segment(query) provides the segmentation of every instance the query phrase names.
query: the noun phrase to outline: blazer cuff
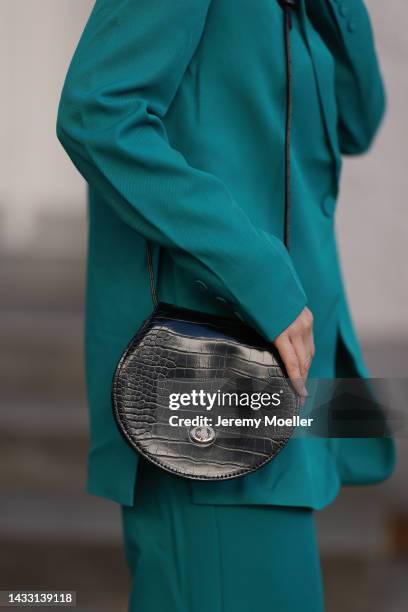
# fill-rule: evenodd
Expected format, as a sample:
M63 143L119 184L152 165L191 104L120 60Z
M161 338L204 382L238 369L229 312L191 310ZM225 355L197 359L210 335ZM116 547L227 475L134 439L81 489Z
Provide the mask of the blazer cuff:
M253 327L267 340L271 342L289 326L299 315L307 304L307 298L300 284L289 271L281 277L278 285L275 278L274 285L268 283L267 279L265 283L260 283L251 287L251 292L241 304L243 315L243 320Z
M261 231L268 247L264 252L260 253L255 267L253 261L251 269L246 271L241 268L239 279L240 286L233 290L234 296L239 296L236 314L246 323L250 325L268 341L272 341L292 323L302 311L307 303L307 298L290 256L282 242L266 232Z

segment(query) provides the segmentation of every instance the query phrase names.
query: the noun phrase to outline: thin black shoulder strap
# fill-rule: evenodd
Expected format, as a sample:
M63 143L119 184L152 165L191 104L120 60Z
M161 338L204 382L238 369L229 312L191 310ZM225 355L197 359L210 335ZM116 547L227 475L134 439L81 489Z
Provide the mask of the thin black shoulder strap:
M292 54L290 40L290 32L292 25L292 15L291 11L296 5L296 0L283 0L284 16L284 30L285 48L286 70L286 116L285 139L285 196L284 219L284 243L288 251L290 251L291 223L291 138L293 105L293 86L292 63Z
M285 50L286 72L286 111L285 134L285 183L284 188L285 192L284 205L284 233L283 240L288 252L290 249L291 225L291 139L293 96L292 57L290 39L290 32L292 25L292 9L296 7L297 0L279 0L284 12L284 30ZM158 302L157 289L154 276L152 250L152 244L148 241L146 247L147 264L152 302L156 306Z

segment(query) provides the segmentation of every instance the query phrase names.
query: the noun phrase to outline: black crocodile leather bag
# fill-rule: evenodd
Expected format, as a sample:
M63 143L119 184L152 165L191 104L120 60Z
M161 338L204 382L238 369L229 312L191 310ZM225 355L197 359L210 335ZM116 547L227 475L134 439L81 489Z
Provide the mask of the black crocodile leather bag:
M251 328L236 319L224 318L157 302L151 246L147 244L147 260L154 310L129 343L116 368L112 388L113 412L120 431L133 449L155 465L174 474L195 480L225 480L251 473L273 459L286 444L293 433L300 404L299 398L289 381L277 351ZM290 178L290 135L292 96L289 34L291 25L290 5L284 2L284 13L287 83L285 157L286 161L284 242L289 249Z

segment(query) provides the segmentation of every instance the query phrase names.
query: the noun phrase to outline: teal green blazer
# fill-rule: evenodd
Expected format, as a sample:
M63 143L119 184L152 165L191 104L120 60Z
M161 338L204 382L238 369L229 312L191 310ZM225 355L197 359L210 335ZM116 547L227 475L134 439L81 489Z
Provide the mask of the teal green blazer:
M285 69L282 8L275 0L97 0L70 65L60 101L57 130L60 141L89 185L89 232L86 303L86 369L91 429L87 490L126 505L133 504L138 458L122 439L111 413L111 383L115 366L126 344L152 309L145 257L145 238L162 247L159 299L191 308L240 318L271 341L293 321L307 303L314 315L316 353L309 376L327 378L336 376L336 348L340 339L347 351L349 376L367 376L348 310L340 270L334 230L334 216L341 169L341 154L360 154L369 147L384 112L384 94L368 16L362 0L300 0L291 34L293 51L294 101L292 166L293 230L291 257L283 246ZM327 440L318 438L292 440L274 461L252 475L229 482L192 482L190 492L195 503L246 504L271 504L322 507L334 498L341 483L371 483L387 478L395 461L391 439Z

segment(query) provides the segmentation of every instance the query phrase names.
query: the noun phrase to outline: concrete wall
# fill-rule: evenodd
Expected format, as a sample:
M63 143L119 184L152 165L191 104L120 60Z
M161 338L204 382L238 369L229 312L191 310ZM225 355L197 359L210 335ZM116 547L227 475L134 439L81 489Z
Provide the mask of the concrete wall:
M36 221L41 211L60 212L64 215L83 215L84 209L85 186L55 138L55 122L59 95L69 61L92 6L91 0L0 0L0 73L2 77L2 118L0 146L0 162L2 170L0 185L0 209L3 213L4 223L1 238L11 250L24 249L36 231Z

